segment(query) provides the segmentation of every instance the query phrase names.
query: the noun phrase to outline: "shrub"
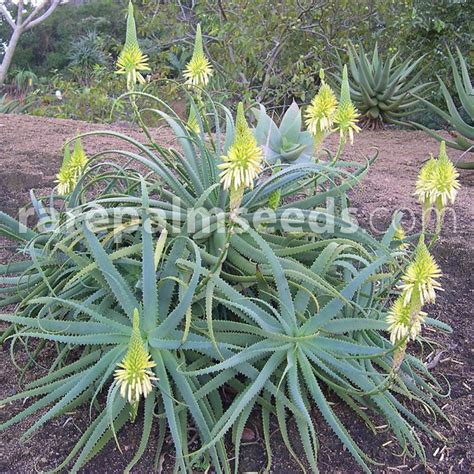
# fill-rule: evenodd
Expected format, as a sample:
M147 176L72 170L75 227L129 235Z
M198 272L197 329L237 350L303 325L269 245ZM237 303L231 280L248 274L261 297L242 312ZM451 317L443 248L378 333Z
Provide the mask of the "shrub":
M76 79L58 73L47 85L40 88L38 94L38 103L31 111L31 115L61 118L69 118L94 122L110 122L110 111L116 99L122 92L122 84L120 80L115 74L100 66L96 66L89 73L85 84L86 75L82 73L82 69L70 71ZM57 90L60 94L58 98Z
M110 59L105 49L105 40L98 35L97 32L92 30L83 35L72 43L69 54L70 62L70 67L77 68L78 72L77 76L80 79L84 79L85 84L90 85L90 78L89 76L97 66L106 67L110 61Z

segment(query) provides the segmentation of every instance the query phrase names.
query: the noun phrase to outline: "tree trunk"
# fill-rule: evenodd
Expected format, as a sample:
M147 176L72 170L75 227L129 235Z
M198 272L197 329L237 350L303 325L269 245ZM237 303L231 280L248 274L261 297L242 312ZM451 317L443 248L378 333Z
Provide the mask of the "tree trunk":
M21 35L22 31L22 27L16 27L12 34L7 47L6 48L3 60L0 66L0 87L3 86L6 79L7 73L12 61L14 53Z

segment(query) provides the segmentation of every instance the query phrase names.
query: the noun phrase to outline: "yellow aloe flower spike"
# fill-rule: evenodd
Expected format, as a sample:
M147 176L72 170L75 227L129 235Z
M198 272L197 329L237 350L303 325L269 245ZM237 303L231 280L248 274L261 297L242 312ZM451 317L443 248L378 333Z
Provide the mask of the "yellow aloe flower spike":
M77 178L73 170L70 165L71 159L71 155L69 146L68 144L65 148L63 160L55 181L57 184L57 192L62 195L70 194L74 188L77 182Z
M416 189L415 194L418 198L419 202L425 207L429 207L431 200L432 182L432 178L434 171L437 166L437 162L435 158L431 154L431 157L423 166L420 170L416 183Z
M146 82L140 71L150 71L148 64L148 57L142 53L138 43L136 32L136 27L134 17L134 12L132 2L130 2L128 9L126 40L125 45L117 61L118 70L115 72L118 74L125 74L127 78L127 90L133 90L137 81L143 84Z
M191 59L186 66L183 74L186 80L186 84L193 86L203 87L207 85L213 73L213 71L210 63L204 54L202 41L202 37L200 24L197 25L193 55Z
M152 386L151 381L158 380L150 369L156 366L146 349L140 333L139 324L139 312L135 309L133 317L133 327L128 350L122 362L118 364L119 368L115 370L114 377L120 389L120 393L123 398L127 398L130 404L136 408L138 407L138 403L142 394L145 399L152 390Z
M361 129L357 125L357 120L360 115L351 100L350 93L350 89L348 79L347 66L344 65L342 78L341 91L339 105L334 116L334 122L339 130L342 139L344 139L348 134L352 145L353 143L353 134L354 132L358 133Z
M70 165L74 173L79 177L83 172L88 163L88 159L86 154L83 148L82 143L80 138L75 139L75 144L73 152L71 156Z
M220 173L220 180L225 190L230 190L231 209L237 209L242 199L245 188L253 188L255 179L257 178L262 169L262 165L263 153L256 140L246 121L242 102L238 104L234 141L228 150L227 155L221 157L223 162L217 166L221 171Z
M325 82L323 68L320 72L321 85L317 95L312 99L311 103L308 107L305 116L305 121L308 131L316 138L331 132L334 120L334 115L337 108L337 99L331 87Z
M403 283L400 287L404 293L404 306L410 306L424 305L425 303L434 302L436 297L436 291L442 290L441 286L438 280L442 275L439 267L429 251L424 241L422 236L415 251L415 256L413 261L407 268L402 278Z
M460 185L458 181L459 174L450 160L446 152L446 143L442 141L440 147L438 161L432 157L423 167L420 171L417 181L415 194L419 200L425 207L436 206L438 210L444 209L449 204L453 204L455 200Z
M60 195L70 194L73 190L82 174L88 162L88 159L82 145L80 138L77 138L75 142L73 153L71 154L69 145L65 147L64 156L62 164L56 178L57 190Z
M394 344L406 337L409 340L414 340L421 333L421 325L426 317L426 313L416 309L411 306L405 306L403 295L402 297L397 298L388 312L386 320L389 325L388 330L390 333L390 341Z

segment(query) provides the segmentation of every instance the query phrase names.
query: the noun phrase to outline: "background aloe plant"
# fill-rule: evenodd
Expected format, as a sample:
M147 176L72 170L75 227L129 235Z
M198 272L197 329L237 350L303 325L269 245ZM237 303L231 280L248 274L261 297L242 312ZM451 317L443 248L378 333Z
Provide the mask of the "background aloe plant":
M351 76L351 96L356 107L362 115L362 122L365 127L373 129L383 128L386 123L404 124L403 118L414 113L419 100L413 94L422 94L430 87L429 83L418 84L419 79L423 77L423 69L419 67L424 55L415 60L411 57L401 62L397 62L398 53L384 60L379 54L377 43L370 57L361 44L357 48L350 42L348 52ZM338 76L334 76L338 84L342 81Z
M443 80L438 76L440 87L447 105L448 111L446 112L424 99L420 97L419 100L448 123L453 128L450 132L452 140L446 138L420 124L414 124L439 141L445 141L447 145L453 148L470 152L474 152L474 91L471 78L468 69L467 64L458 47L456 48L457 60L453 56L450 50L448 50L453 77L458 97L458 101L471 121L464 120L459 111ZM457 167L461 168L474 169L474 162L468 161L455 163Z

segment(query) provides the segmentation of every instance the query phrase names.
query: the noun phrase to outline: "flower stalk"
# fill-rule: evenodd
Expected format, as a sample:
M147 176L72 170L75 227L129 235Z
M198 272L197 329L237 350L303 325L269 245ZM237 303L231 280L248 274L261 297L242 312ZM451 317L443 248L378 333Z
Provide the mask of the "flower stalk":
M401 363L400 356L401 352L405 353L406 343L410 340L415 340L421 332L421 328L427 314L421 310L425 304L435 302L436 292L442 290L439 279L442 275L437 263L431 255L424 241L423 234L418 243L413 261L409 265L402 277L401 294L394 302L387 315L388 330L390 334L390 339L393 344L401 343L401 348L396 349L393 364L397 371Z

